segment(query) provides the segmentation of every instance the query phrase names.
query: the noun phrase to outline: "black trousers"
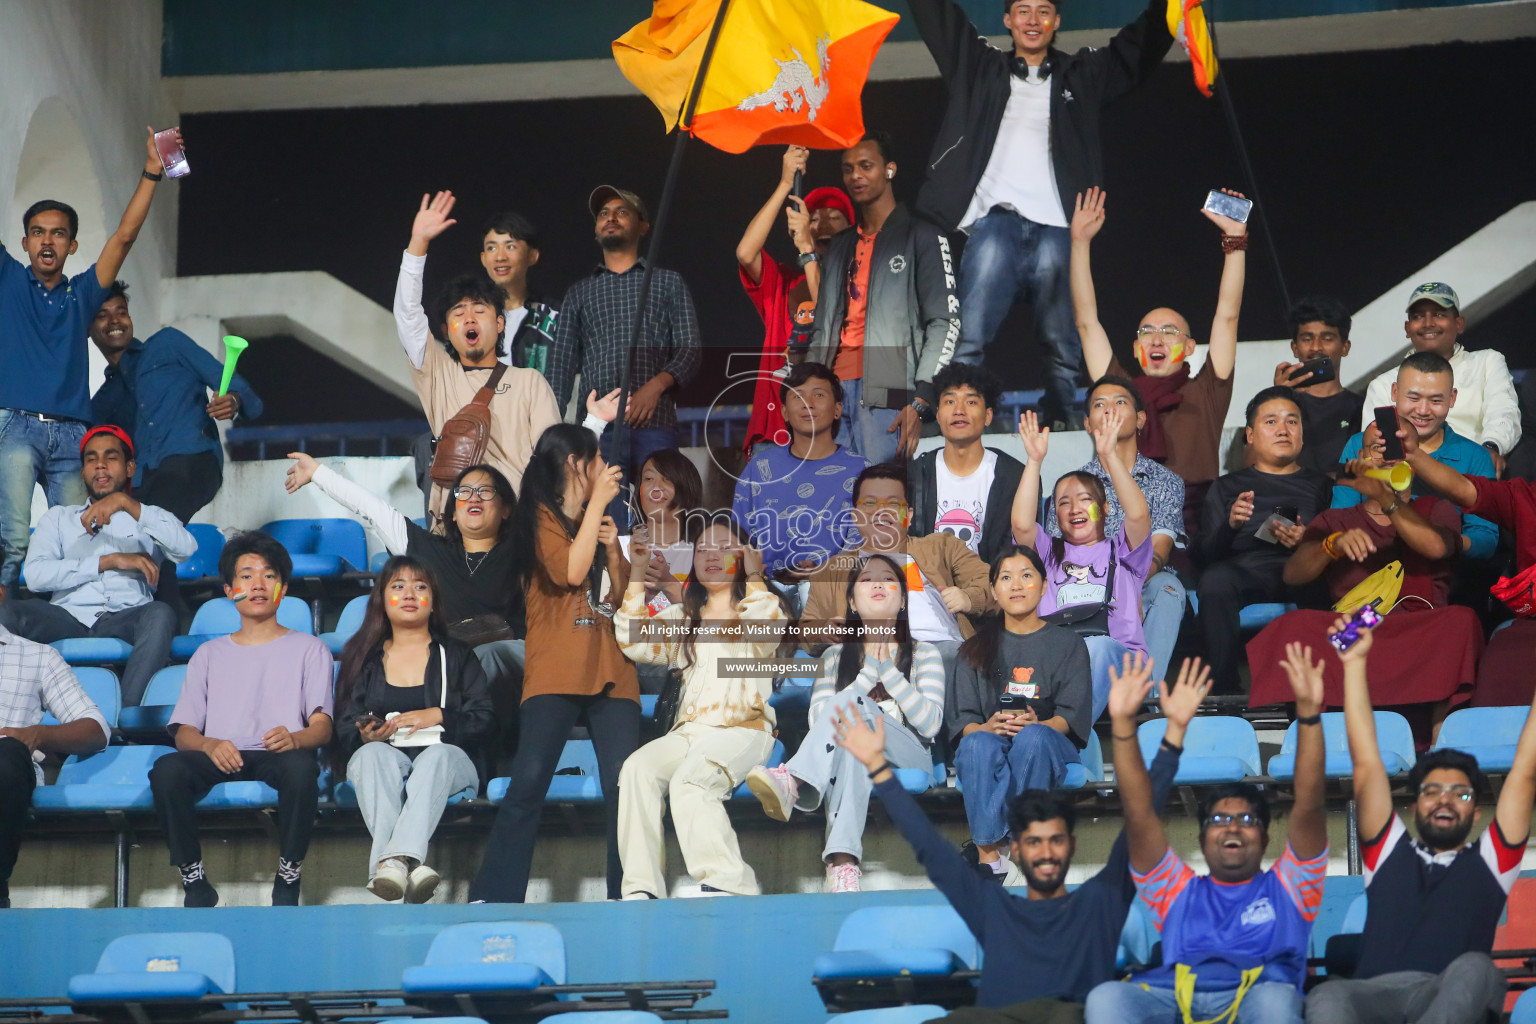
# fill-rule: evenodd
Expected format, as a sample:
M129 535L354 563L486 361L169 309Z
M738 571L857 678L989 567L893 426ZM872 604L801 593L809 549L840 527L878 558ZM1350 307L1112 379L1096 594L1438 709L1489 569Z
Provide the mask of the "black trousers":
M33 763L28 747L19 740L6 736L0 738L0 900L8 899L8 882L15 865L21 843L21 836L30 808L35 782Z
M244 768L230 775L218 768L207 754L200 751L178 751L159 758L148 774L156 813L167 841L172 865L181 866L202 860L196 805L218 782L259 780L275 788L279 795L277 819L280 857L290 861L302 861L309 845L317 811L319 765L313 750L294 750L278 753L260 750L240 752Z
M640 708L635 701L607 696L582 696L547 694L528 698L521 704L518 748L512 764L509 789L497 813L479 872L469 892L470 901L524 902L536 836L546 794L561 752L573 726L584 720L594 743L606 813L607 885L608 899L619 899L622 872L617 843L618 777L623 763L639 744Z
M1292 592L1282 581L1284 560L1238 557L1215 563L1207 567L1198 581L1199 619L1205 640L1207 660L1212 670L1213 692L1227 694L1239 693L1239 667L1244 657L1244 644L1240 628L1240 610L1248 604L1291 600Z
M191 455L168 456L154 470L147 470L139 487L135 488L134 495L139 501L166 509L184 524L214 499L222 484L222 468L220 459L213 452L203 452Z

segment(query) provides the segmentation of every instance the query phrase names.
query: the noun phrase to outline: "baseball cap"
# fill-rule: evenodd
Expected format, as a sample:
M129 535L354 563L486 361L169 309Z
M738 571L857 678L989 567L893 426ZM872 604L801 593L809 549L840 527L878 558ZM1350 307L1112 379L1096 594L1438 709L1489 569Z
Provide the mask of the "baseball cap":
M86 432L80 444L80 452L82 456L88 443L95 437L105 433L118 439L123 445L128 458L131 459L135 458L134 446L128 434L121 427L114 425L99 425L93 427Z
M841 211L850 225L855 221L852 202L842 190L834 186L823 186L813 190L805 196L805 202L808 212L823 208L832 208Z
M614 198L618 198L635 211L642 221L649 223L650 219L646 206L636 193L609 185L600 185L592 191L588 200L589 211L595 220L601 208Z
M1449 285L1439 282L1429 282L1421 284L1414 289L1410 296L1408 304L1409 309L1419 301L1427 299L1432 301L1442 308L1460 308L1459 298L1456 293Z

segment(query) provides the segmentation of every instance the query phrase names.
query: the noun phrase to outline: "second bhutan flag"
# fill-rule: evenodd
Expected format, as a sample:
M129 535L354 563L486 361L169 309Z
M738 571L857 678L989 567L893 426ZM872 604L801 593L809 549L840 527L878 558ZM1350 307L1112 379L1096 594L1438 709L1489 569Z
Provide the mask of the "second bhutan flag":
M816 148L845 148L864 135L860 95L875 54L899 16L859 0L730 0L691 126L686 126L700 139L726 152L739 153L759 144L795 144ZM669 128L678 123L721 0L655 0L652 15L612 44L620 71L658 107Z
M1218 70L1214 47L1203 6L1203 0L1168 0L1166 18L1169 31L1185 50L1190 58L1196 87L1207 97L1212 96L1212 86L1216 79Z

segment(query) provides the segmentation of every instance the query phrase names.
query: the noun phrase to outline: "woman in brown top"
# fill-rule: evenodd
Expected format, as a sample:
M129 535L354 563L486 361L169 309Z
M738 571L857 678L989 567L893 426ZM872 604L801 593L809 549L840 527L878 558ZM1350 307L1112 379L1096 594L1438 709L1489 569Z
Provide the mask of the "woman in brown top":
M616 524L603 511L619 492L619 468L605 466L592 432L572 424L555 424L540 436L523 477L521 495L511 523L516 577L524 587L527 628L525 674L517 751L510 770L510 783L492 829L482 865L470 893L471 901L522 902L525 897L535 839L544 799L571 727L585 723L593 740L607 815L607 885L609 899L620 895L621 870L617 844L618 776L624 760L638 747L640 719L639 694L635 669L618 648L610 618L617 595L612 589L602 605L597 596L602 566L597 557L601 546L611 581L627 580L629 571L618 546Z

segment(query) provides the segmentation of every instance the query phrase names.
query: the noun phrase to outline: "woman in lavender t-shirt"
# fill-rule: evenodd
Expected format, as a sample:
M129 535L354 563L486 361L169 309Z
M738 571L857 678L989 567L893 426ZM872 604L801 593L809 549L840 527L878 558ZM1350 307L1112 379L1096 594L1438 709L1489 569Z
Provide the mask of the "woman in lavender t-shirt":
M1152 565L1151 522L1147 501L1117 453L1117 440L1126 412L1114 407L1089 424L1099 461L1109 474L1124 515L1123 527L1112 537L1106 537L1104 525L1105 493L1101 481L1089 472L1071 472L1058 479L1052 497L1062 536L1054 539L1039 527L1041 467L1048 450L1049 428L1040 429L1034 412L1024 412L1018 429L1028 460L1016 493L1011 518L1016 543L1037 548L1046 566L1047 588L1039 610L1044 616L1063 608L1108 603L1109 636L1086 637L1093 674L1093 720L1097 720L1106 705L1109 691L1109 666L1117 664L1125 651L1147 652L1140 611L1141 590ZM1112 593L1107 594L1113 564Z

